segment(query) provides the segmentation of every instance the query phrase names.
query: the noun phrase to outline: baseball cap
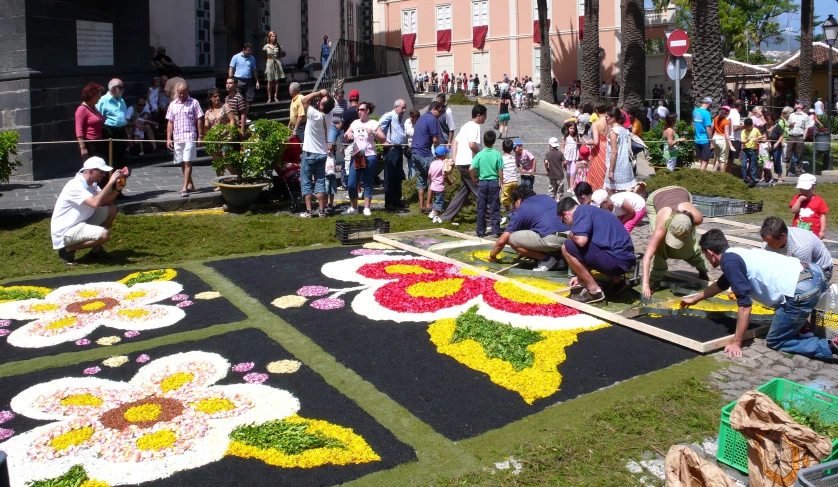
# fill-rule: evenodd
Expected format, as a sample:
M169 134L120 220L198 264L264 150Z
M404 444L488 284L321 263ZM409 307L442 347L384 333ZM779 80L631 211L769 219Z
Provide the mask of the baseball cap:
M795 100L795 104L798 104L804 107L806 106L806 103L804 101L800 100Z
M513 143L513 148L515 148L522 145L523 144L521 140L519 139L515 139Z
M598 189L592 193L591 200L592 198L592 204L596 206L600 206L608 197L608 192L604 189Z
M87 170L93 170L97 169L102 171L109 172L113 170L113 168L107 165L105 161L100 157L90 157L83 165L82 169L78 171L81 172Z
M812 188L812 186L816 185L816 177L811 174L804 174L799 177L797 184L795 188L807 190Z
M723 110L731 111L731 107L727 105L724 105L720 108Z
M815 110L813 109L809 109L809 113L815 113Z
M360 99L360 95L358 91L359 90L354 90L354 89L349 92L349 100L358 100Z
M713 104L713 101L711 97L706 97L703 99L703 103Z
M688 216L684 214L676 214L670 221L668 230L665 239L666 244L674 249L680 249L684 246L685 242L692 234L693 225L692 222Z
M434 152L437 157L446 155L450 152L448 148L445 146L437 146L434 151Z
M551 137L548 142L550 146L550 147L557 148L561 145L560 144L558 138L554 137Z

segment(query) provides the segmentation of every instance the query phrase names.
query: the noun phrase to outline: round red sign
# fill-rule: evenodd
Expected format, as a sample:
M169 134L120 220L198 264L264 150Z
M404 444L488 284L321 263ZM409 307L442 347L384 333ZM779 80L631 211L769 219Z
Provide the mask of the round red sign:
M685 31L679 29L672 32L672 33L667 40L667 48L672 55L680 57L687 53L689 46L689 37Z

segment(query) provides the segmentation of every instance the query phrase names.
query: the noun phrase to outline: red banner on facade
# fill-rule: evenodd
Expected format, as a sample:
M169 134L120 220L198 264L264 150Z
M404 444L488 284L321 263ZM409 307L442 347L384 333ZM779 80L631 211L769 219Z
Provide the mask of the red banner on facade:
M488 26L473 26L473 46L475 49L482 50L484 49L486 39L488 30Z
M578 37L581 42L583 40L584 26L585 17L584 16L580 16L579 18L579 22Z
M541 42L541 38L539 21L538 20L534 20L534 28L533 39L535 44L540 44ZM549 34L550 24L551 26L551 20L547 18L547 28Z
M402 55L409 57L413 56L414 52L414 48L416 39L416 33L409 34L404 34L402 37Z
M441 51L450 52L451 46L452 36L452 32L449 28L445 30L437 30L437 51Z

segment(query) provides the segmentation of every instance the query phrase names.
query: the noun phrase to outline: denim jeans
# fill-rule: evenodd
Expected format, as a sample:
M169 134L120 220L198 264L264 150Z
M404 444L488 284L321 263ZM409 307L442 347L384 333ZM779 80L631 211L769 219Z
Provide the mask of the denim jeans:
M782 177L782 162L783 148L779 146L779 148L772 150L773 163L774 167L775 177Z
M433 198L432 200L433 204L433 210L440 214L442 213L444 207L445 199L445 195L444 191L432 192Z
M305 129L306 123L301 122L297 129L297 131L293 133L299 140L299 141L301 145L304 141Z
M315 193L320 194L326 193L325 174L326 154L309 153L304 151L300 167L300 171L302 194L306 195Z
M357 184L360 177L363 187L363 198L371 198L373 194L373 180L376 172L377 160L377 156L366 156L366 167L362 169L356 169L351 161L347 163L349 169L348 186L347 188L350 199L358 199L359 195L357 189Z
M535 179L535 176L525 175L520 175L520 179L519 186L524 187L522 186L527 186L531 188L533 188Z
M756 181L758 160L756 150L742 147L742 180L747 183L751 181Z
M482 180L478 182L477 205L477 223L476 234L481 237L486 234L486 212L489 211L491 218L492 231L493 235L500 235L500 213L499 194L500 188L497 180Z
M417 176L417 190L427 190L429 186L428 177L428 171L430 166L434 159L434 156L421 156L414 154L411 161Z
M813 358L831 358L832 354L829 344L829 340L815 337L807 338L799 338L798 333L801 328L808 320L821 294L826 290L828 285L820 268L814 264L810 266L811 277L797 284L794 297L786 297L786 302L775 310L775 315L766 339L766 345L777 351L797 354Z
M384 160L385 179L384 183L385 197L385 205L392 205L397 204L401 201L402 191L403 164L402 149L399 147L390 147L385 149Z

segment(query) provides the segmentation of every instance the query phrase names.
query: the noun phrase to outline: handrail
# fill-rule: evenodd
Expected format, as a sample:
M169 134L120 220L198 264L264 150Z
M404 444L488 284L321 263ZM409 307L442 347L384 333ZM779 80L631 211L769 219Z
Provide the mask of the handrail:
M407 90L412 100L414 91L410 69L399 48L368 44L344 39L339 39L333 48L314 86L314 90L326 89L332 92L338 83L353 77L380 75L397 72L401 74L404 79Z

